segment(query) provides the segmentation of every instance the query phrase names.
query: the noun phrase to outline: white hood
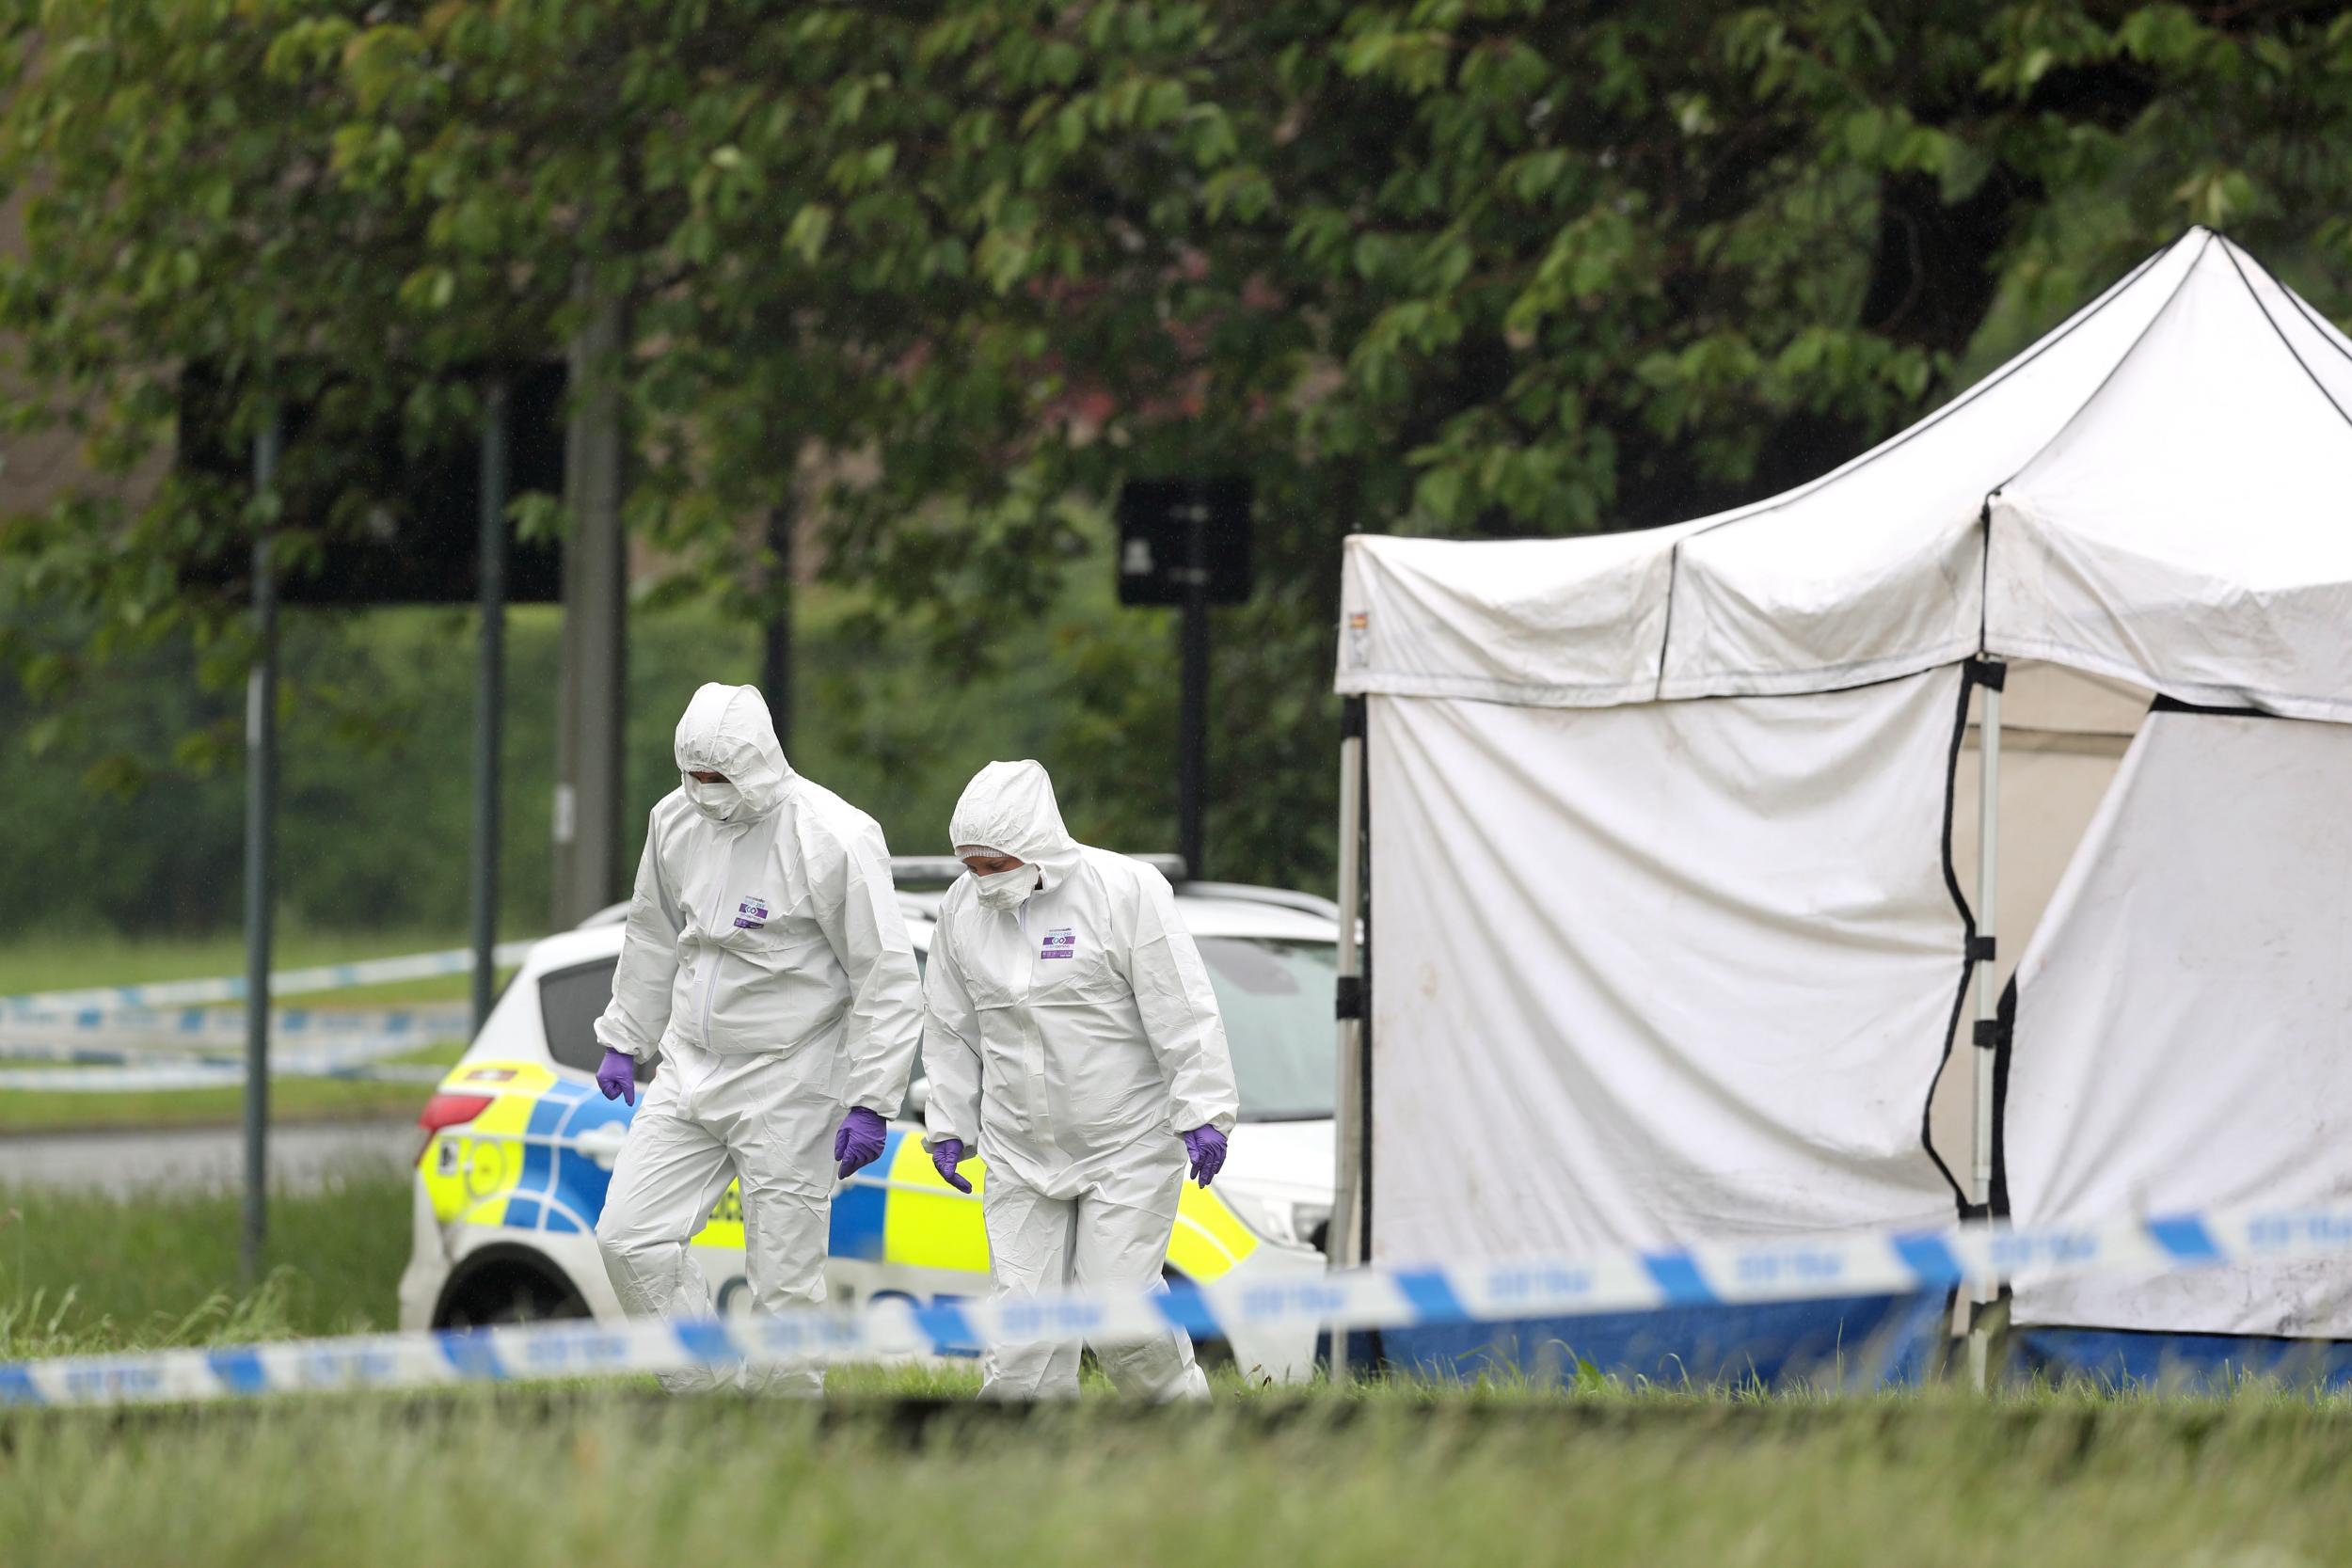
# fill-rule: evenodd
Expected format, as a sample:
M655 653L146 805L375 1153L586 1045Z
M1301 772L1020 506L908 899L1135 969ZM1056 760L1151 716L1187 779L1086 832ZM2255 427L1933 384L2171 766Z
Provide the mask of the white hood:
M1046 769L1035 760L990 762L968 784L951 816L951 838L958 852L968 847L982 847L1041 867L1045 887L1057 886L1074 871L1081 849L1065 828Z
M755 822L771 814L782 801L794 776L776 737L769 709L760 692L753 687L707 683L698 689L678 724L675 739L675 759L682 776L697 770L722 772L740 794L746 810L727 820L738 823ZM694 795L694 781L682 778L691 800Z

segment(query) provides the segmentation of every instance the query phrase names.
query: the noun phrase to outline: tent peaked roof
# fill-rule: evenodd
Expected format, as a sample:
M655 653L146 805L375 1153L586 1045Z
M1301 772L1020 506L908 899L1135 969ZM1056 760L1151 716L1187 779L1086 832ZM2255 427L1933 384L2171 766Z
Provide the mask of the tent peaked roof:
M2217 237L2205 247L2192 278L2220 282L2178 291L2093 398L1992 499L1984 640L1993 653L2035 657L2135 680L2187 701L2352 721L2352 345L2235 246Z
M1932 668L1980 653L2054 659L2200 701L2224 701L2318 718L2352 715L2352 343L2233 243L2194 229L1984 380L1924 420L1808 485L1735 511L1645 532L1562 540L1472 543L1362 535L1348 540L1338 683L1341 692L1438 695L1563 706L1835 689Z

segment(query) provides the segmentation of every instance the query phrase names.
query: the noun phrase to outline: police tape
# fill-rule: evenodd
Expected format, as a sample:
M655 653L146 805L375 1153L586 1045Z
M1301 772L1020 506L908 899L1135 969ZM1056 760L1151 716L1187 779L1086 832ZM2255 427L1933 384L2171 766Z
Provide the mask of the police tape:
M243 1008L103 1014L103 1027L59 1027L36 1018L0 1016L0 1092L132 1093L238 1086L245 1079ZM271 1077L431 1083L446 1075L446 1066L390 1062L437 1041L462 1040L469 1033L469 1010L461 1006L388 1010L276 1010L271 1017Z
M0 1012L0 1059L98 1061L110 1054L100 1043L112 1041L193 1051L243 1052L247 1012L243 1007L113 1010L85 1009L70 1012ZM341 1008L278 1008L270 1012L269 1034L272 1040L405 1039L411 1044L467 1037L470 1025L470 1010L463 1006L382 1009ZM137 1051L117 1049L111 1053L136 1058Z
M1279 1328L1338 1332L1511 1322L1677 1307L1946 1291L1972 1281L2216 1266L2352 1252L2352 1206L2124 1218L2090 1226L1964 1226L1927 1231L1715 1244L1661 1252L1619 1250L1574 1259L1532 1259L1222 1280L1193 1288L993 1300L878 1298L862 1307L811 1307L766 1317L603 1324L577 1322L0 1363L0 1405L74 1406L205 1402L274 1393L419 1389L469 1384L675 1372L730 1378L755 1368L907 1358L994 1344L1143 1341L1181 1329L1203 1339Z
M155 1063L114 1066L72 1065L40 1068L0 1069L0 1091L91 1094L174 1091L242 1087L247 1079L243 1064L201 1059L182 1059ZM342 1053L322 1057L302 1056L271 1060L271 1079L319 1079L344 1082L389 1082L436 1085L448 1074L446 1065L386 1062L380 1058L410 1048L395 1041L391 1052Z
M72 1013L174 1008L243 1001L247 990L241 975L116 987L28 993L0 998L0 1014ZM309 994L424 978L470 974L473 964L470 949L453 949L273 973L270 983L273 996ZM504 967L521 962L534 943L516 941L493 948L493 963Z

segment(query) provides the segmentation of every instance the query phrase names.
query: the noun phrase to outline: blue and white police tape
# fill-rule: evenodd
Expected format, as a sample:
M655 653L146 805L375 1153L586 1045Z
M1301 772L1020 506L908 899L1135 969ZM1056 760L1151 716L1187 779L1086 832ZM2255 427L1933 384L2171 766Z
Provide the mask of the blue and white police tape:
M243 1063L178 1057L153 1063L115 1066L72 1065L0 1070L0 1091L96 1094L172 1091L242 1087L247 1077ZM436 1084L448 1074L443 1065L389 1063L381 1058L411 1048L396 1041L391 1051L295 1055L271 1061L272 1079L318 1079Z
M20 1064L0 1068L0 1091L122 1093L236 1086L245 1077L242 1009L188 1009L178 1012L100 1014L103 1026L47 1026L36 1021L0 1017L0 1063ZM282 1010L272 1013L271 1075L282 1078L388 1079L405 1082L437 1082L445 1067L387 1062L435 1042L466 1037L469 1014L463 1006L392 1010Z
M1569 1316L1699 1303L1742 1303L1947 1289L1973 1280L2203 1267L2352 1251L2352 1206L2122 1218L2098 1225L2049 1227L1965 1226L1930 1231L1706 1245L1668 1252L1614 1251L1585 1257L1233 1279L1170 1291L1069 1293L1029 1300L912 1302L889 1296L859 1308L818 1307L761 1318L527 1324L458 1333L395 1335L0 1364L0 1404L66 1406L212 1401L278 1392L416 1389L471 1383L742 1369L789 1364L895 1359L990 1343L1136 1342L1181 1327L1203 1338L1276 1325L1352 1330Z
M177 1008L244 1000L246 983L240 975L118 987L40 992L0 997L0 1013L51 1013L87 1010ZM456 949L277 972L270 977L273 996L306 994L470 973L473 964L470 949ZM493 961L501 967L519 963L533 943L519 942L501 944L493 950Z
M0 1059L96 1061L98 1047L109 1043L242 1053L247 1014L241 1006L108 1010L92 1008L68 1012L0 1012ZM314 1040L405 1039L410 1045L467 1037L470 1024L469 1009L462 1005L387 1009L347 1008L278 1008L270 1012L270 1039L297 1044Z

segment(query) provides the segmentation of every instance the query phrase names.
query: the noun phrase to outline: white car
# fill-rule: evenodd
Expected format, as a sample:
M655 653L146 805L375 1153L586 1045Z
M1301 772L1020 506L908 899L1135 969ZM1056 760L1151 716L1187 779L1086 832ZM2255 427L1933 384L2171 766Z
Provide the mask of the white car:
M602 1056L592 1025L606 1006L622 940L622 906L534 944L469 1048L424 1108L414 1193L412 1254L399 1289L403 1329L442 1328L560 1316L620 1317L593 1234L632 1107L602 1098L592 1076ZM1184 1184L1167 1275L1189 1282L1321 1273L1332 1198L1336 909L1326 899L1270 889L1198 882L1178 884L1179 906L1199 944L1220 1001L1240 1089L1241 1116L1223 1170L1209 1191ZM893 1292L924 1301L985 1295L989 1257L977 1200L945 1185L920 1146L918 1081L879 1160L842 1184L834 1202L827 1277L830 1300L851 1303ZM693 1246L723 1312L747 1306L739 1198L731 1187ZM1313 1334L1294 1330L1240 1337L1230 1347L1235 1365L1265 1377L1303 1378L1313 1364ZM961 869L950 860L895 861L901 904L918 957L926 952L942 892L907 892L910 883L943 882ZM984 1161L961 1167L977 1188L986 1180Z

